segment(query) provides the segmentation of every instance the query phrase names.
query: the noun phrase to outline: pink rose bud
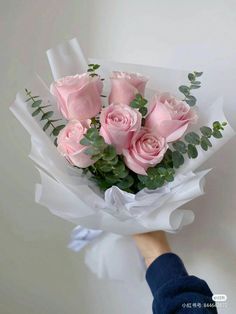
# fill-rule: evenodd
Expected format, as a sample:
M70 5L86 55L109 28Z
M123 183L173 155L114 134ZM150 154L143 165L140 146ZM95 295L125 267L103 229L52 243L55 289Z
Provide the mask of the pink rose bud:
M109 96L109 103L123 103L129 105L130 105L130 102L134 99L136 94L141 94L143 97L144 95L145 86L148 80L146 77L139 75L141 74L136 74L123 72L114 71L116 72L112 72L111 83L111 92Z
M177 140L182 137L185 132L190 124L195 123L197 119L197 115L195 111L186 103L175 98L167 93L163 93L155 96L150 106L148 115L146 116L145 126L157 133L166 138L167 142L172 142Z
M93 164L94 162L90 157L83 152L89 147L88 146L84 146L79 143L83 138L87 130L90 126L90 120L85 121L81 122L77 120L71 120L60 132L57 139L57 145L58 143L57 149L72 165L77 166L81 168L85 168Z
M80 75L70 76L64 77L58 80L51 84L51 92L56 98L59 110L62 114L67 120L76 119L81 121L87 119L94 117L100 112L102 104L101 98L100 96L102 91L103 85L101 79L97 76L92 77L87 73Z
M100 118L101 126L100 133L103 137L106 143L114 145L118 154L120 154L124 148L128 148L131 140L134 133L141 128L142 115L140 113L137 109L134 109L127 105L123 104L112 104L102 110Z
M133 136L129 149L123 150L124 159L126 166L137 174L146 175L146 171L149 167L153 167L159 163L160 163L163 158L168 147L165 138L157 135L148 129L143 128Z

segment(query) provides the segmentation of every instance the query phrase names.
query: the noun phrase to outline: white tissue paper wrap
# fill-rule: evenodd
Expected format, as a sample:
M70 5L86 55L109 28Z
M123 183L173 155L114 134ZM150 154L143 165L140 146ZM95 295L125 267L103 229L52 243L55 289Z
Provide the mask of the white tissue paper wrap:
M186 160L185 164L179 169L174 181L156 190L142 190L135 195L122 191L118 187L114 186L106 191L104 196L94 184L77 169L72 168L65 159L61 157L49 136L43 131L39 121L31 116L32 109L25 101L25 96L19 93L10 109L16 117L30 134L32 146L29 157L34 161L41 177L41 183L36 185L35 200L46 207L54 214L77 225L72 233L69 247L75 251L78 251L88 244L85 255L85 262L94 273L101 277L106 277L119 280L144 278L144 265L130 235L140 233L157 230L164 230L168 232L176 232L184 226L193 222L194 216L193 212L183 208L184 204L203 194L204 183L205 177L209 170L193 172L200 166L213 154L234 136L235 132L229 124L225 129L222 139L212 139L213 147L206 152L199 149L199 155L197 159ZM113 70L133 72L138 72L149 77L148 88L145 96L150 99L155 90L162 91L168 91L178 96L178 87L186 81L187 72L148 66L117 63L94 59L90 61L101 65L100 75L105 78L104 94L108 94L109 88L109 75ZM63 76L86 72L87 68L87 63L77 40L75 39L47 51L47 54L54 80ZM194 127L197 131L201 125L211 125L214 120L227 121L223 104L223 99L219 99L213 104L204 108L199 107L199 123ZM39 94L45 102L49 101L55 107L53 111L57 112L54 100L45 84L39 79L33 92Z

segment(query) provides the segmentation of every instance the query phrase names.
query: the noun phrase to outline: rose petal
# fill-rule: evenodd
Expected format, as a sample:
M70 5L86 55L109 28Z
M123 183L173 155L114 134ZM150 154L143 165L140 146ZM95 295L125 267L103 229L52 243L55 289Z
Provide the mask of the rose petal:
M178 140L184 133L187 130L188 126L188 122L184 121L172 120L168 120L170 121L163 121L159 124L158 124L156 128L157 132L167 139L168 142Z
M145 122L145 126L149 128L149 129L153 129L155 130L157 126L159 121L167 120L171 120L171 116L168 110L165 105L159 102L155 103L155 104L150 112L146 118Z
M147 175L146 170L140 164L136 162L134 158L130 155L129 150L123 150L122 152L124 157L125 163L129 169L133 171L138 174L143 175Z

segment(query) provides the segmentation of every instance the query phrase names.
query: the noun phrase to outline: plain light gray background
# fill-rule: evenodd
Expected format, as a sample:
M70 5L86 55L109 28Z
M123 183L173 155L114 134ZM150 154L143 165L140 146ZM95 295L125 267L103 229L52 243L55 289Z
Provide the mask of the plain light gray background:
M44 208L34 203L34 185L39 179L37 173L27 155L29 151L29 137L20 125L9 112L8 107L13 100L16 92L26 85L36 70L50 83L50 73L45 54L45 50L77 35L87 56L111 59L117 61L159 65L183 69L216 70L220 71L220 75L214 78L218 85L216 92L220 94L222 85L227 101L235 105L234 93L236 64L235 60L236 40L236 0L223 0L174 1L168 0L43 0L0 0L0 70L1 76L0 93L1 97L0 116L0 174L0 314L112 314L151 314L151 295L145 284L124 283L99 280L87 270L83 263L83 253L77 254L70 252L66 247L73 226L53 216ZM196 212L196 221L178 234L168 237L175 251L182 256L190 272L207 280L214 292L228 294L227 309L220 309L219 313L235 313L236 303L234 295L236 288L236 236L235 225L236 213L235 206L236 198L235 139L211 159L205 167L215 167L207 178L206 195L187 205Z

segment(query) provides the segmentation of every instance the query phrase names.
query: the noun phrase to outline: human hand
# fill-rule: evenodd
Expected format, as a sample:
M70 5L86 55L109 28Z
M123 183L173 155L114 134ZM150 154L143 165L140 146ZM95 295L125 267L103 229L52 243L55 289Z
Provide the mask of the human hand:
M147 267L149 267L152 262L158 257L163 254L169 252L171 252L171 249L169 245L164 231L155 231L153 232L133 235L133 238L142 256L144 257Z

